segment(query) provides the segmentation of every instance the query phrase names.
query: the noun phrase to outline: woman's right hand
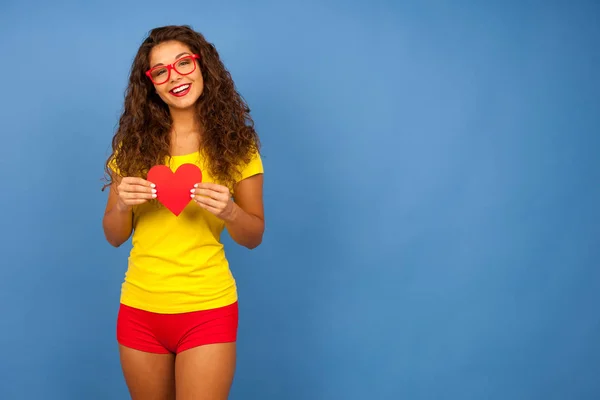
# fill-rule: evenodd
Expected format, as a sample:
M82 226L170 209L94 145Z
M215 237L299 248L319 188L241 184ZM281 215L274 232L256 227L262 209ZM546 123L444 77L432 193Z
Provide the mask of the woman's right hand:
M123 177L117 187L118 195L118 199L117 206L120 211L129 211L133 206L142 204L151 199L156 198L156 190L154 184L141 178L133 177Z

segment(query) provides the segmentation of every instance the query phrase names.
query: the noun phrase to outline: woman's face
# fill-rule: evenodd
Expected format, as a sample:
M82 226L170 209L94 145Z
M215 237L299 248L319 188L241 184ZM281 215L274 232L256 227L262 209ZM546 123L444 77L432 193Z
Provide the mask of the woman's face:
M188 56L192 56L192 52L187 45L177 41L168 41L155 46L151 51L149 59L150 63L149 67L155 89L157 93L161 98L170 108L185 109L193 106L202 93L204 88L202 74L197 59Z

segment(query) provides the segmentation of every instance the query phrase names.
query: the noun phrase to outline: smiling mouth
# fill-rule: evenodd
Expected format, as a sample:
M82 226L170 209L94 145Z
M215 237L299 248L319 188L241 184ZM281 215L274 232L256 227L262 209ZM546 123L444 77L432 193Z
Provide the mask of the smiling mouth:
M191 84L184 84L172 89L170 92L173 95L177 97L181 97L186 95L190 90Z

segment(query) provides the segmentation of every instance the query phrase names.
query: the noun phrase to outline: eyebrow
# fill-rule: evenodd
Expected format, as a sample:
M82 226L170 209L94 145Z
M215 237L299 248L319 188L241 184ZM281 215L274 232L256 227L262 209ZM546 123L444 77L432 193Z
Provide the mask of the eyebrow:
M175 61L176 60L183 56L184 55L190 55L190 53L186 52L184 52L179 54L175 57ZM161 63L158 63L150 67L153 68L161 65L165 65Z

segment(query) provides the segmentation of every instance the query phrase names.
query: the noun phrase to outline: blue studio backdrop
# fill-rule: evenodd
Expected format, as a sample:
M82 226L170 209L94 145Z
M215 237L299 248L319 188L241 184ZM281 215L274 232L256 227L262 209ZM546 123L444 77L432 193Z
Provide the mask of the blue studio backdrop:
M120 111L129 68L137 47L151 27L169 24L191 24L215 44L252 110L263 144L267 228L262 246L250 252L225 237L228 255L239 287L241 312L238 368L230 399L238 400L595 399L600 398L600 215L600 95L600 2L500 2L284 1L174 2L149 0L134 2L2 2L0 6L0 53L3 74L0 107L2 139L2 231L0 271L0 400L128 399L115 342L115 318L130 242L116 250L105 241L101 224L107 193L101 191L103 168Z

